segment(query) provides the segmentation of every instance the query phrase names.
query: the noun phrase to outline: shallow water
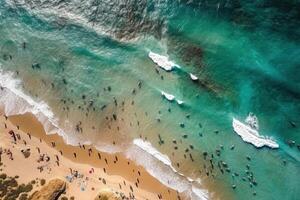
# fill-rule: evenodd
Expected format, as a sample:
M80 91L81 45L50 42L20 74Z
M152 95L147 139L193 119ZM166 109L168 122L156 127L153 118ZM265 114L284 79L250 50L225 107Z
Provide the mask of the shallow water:
M2 73L13 72L15 79L22 80L22 90L38 102L42 100L48 104L58 120L58 125L68 137L70 143L89 142L106 151L116 151L129 148L133 139L141 137L150 141L152 145L171 159L172 165L178 172L194 179L200 178L203 182L201 188L209 189L210 194L217 193L224 199L295 199L299 196L300 152L297 147L300 143L299 129L300 105L299 101L300 93L300 45L299 41L300 35L299 2L293 1L282 3L278 1L209 1L194 1L194 3L166 1L126 1L110 3L106 1L87 1L79 7L77 1L7 1L0 2L0 60ZM258 149L250 144L244 143L231 127L233 117L244 120L250 111L258 117L260 125L260 134L273 137L281 147L277 150L265 148ZM157 67L147 56L150 51L167 56L182 68L167 72ZM174 102L170 102L161 96L162 90L185 102L181 106ZM199 82L193 82L189 76L189 72L199 77ZM225 167L218 167L222 161L226 162L230 170L226 171ZM294 140L296 145L288 146L287 140ZM213 153L213 168L209 160ZM208 152L207 159L203 157L203 152ZM251 184L252 175L257 185ZM251 157L251 161L247 160L247 156ZM229 149L234 144L234 150ZM219 157L216 150L220 151ZM232 189L234 183L236 188Z

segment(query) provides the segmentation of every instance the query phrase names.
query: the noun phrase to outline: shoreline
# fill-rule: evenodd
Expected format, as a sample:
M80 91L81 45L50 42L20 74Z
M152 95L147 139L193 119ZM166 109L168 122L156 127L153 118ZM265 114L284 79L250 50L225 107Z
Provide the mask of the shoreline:
M94 154L89 157L88 149L91 149L91 152L98 152L97 148L92 145L85 145L85 149L81 149L83 145L77 144L72 144L65 140L60 131L63 131L54 123L56 119L50 107L44 102L37 102L27 95L20 89L18 79L13 78L11 74L8 73L3 75L6 81L1 82L2 87L1 91L5 94L3 99L2 112L6 113L14 124L19 126L24 132L29 133L45 141L48 146L52 146L54 140L56 144L55 147L58 152L61 148L68 153L63 155L75 163L77 160L95 167L104 167L103 162L99 164L99 156ZM134 167L139 168L147 175L146 179L150 182L150 186L147 186L147 190L152 191L161 197L160 191L163 191L164 196L171 196L170 199L178 199L178 193L181 193L181 199L184 195L186 199L208 199L208 196L212 195L215 199L220 195L216 195L215 190L211 190L211 186L202 188L194 187L193 180L180 174L165 174L165 168L157 167L156 171L156 163L146 160L145 162L144 157L139 156L138 160L134 158L135 153L129 156L128 152L110 153L105 153L100 150L100 154L110 158L114 164L115 159L122 160L123 164L128 167L121 170L131 170L129 164L134 163ZM120 170L115 165L109 166L110 170L104 173L119 174ZM136 186L136 180L132 178L132 174L127 172L122 172L122 177L131 180ZM22 107L14 106L20 104L15 98L20 99L25 105ZM153 190L152 184L153 185L159 186L159 190ZM76 158L74 158L74 152L76 152ZM146 167L144 162L149 163ZM139 186L144 187L142 182ZM7 105L13 105L13 109L9 106ZM213 194L209 194L208 192L213 192ZM174 194L170 194L172 190ZM139 162L139 159L144 161ZM50 130L48 126L52 127ZM146 154L150 152L145 151ZM144 154L147 158L149 156ZM157 169L159 173L157 175ZM171 167L168 171L173 168Z
M86 170L93 168L96 172L100 171L102 176L106 176L107 182L115 176L119 176L119 178L123 178L125 180L112 184L111 188L117 191L124 192L124 188L121 183L127 182L131 187L127 188L128 195L133 189L135 197L142 196L136 199L148 199L146 198L155 199L186 199L183 194L180 194L176 191L164 185L151 175L141 166L139 166L119 153L115 154L110 154L97 151L95 148L87 145L75 146L67 145L58 134L46 135L43 127L40 122L36 119L34 115L30 113L27 113L23 115L17 115L8 117L7 122L2 115L0 120L7 124L7 129L12 128L23 137L28 146L30 143L28 132L32 138L39 140L40 144L44 148L52 149L54 154L55 153L75 166L80 165L85 165ZM20 127L19 131L16 127Z

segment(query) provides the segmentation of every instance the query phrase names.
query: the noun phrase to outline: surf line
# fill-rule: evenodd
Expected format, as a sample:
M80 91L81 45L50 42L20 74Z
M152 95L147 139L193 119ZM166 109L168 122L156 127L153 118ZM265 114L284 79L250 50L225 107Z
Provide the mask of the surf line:
M247 123L242 123L242 122L234 118L233 119L232 124L234 132L236 132L242 139L244 141L253 145L258 148L260 148L264 146L266 146L270 148L275 149L279 148L279 146L272 138L265 136L260 135L258 132L258 122L256 116L251 113L250 113L245 122Z
M170 60L168 56L164 56L151 51L148 53L148 57L158 66L167 72L170 72L177 68L177 69L181 69L181 67L174 62ZM167 92L161 91L161 95L166 99L169 101L176 101L178 105L182 105L184 102L184 101L177 99L176 99L174 95L166 93ZM183 71L188 74L189 74L190 79L193 81L198 81L199 79L196 75Z
M258 148L260 148L264 146L275 149L279 148L279 146L272 138L260 135L259 136L258 129L258 125L257 118L253 115L249 115L246 120L246 124L242 123L242 122L234 118L233 117L232 125L234 132L239 135L242 139L244 141L253 145ZM151 60L155 63L161 68L168 72L172 71L175 67L180 69L181 67L169 59L169 57L158 54L151 51L150 51L148 55ZM176 99L174 95L161 91L161 95L166 99L171 102L175 100L181 106L184 102L180 100ZM186 72L188 73L191 80L197 82L199 79L196 75Z
M151 51L148 53L148 57L156 64L161 68L168 72L170 72L174 70L175 68L180 69L182 68L171 60L170 61L168 56L164 56ZM193 81L197 81L200 79L197 76L191 73L185 72L185 73L189 74L190 79Z
M184 101L177 99L176 99L174 95L167 93L163 91L161 91L161 95L166 99L171 102L175 100L176 101L178 105L182 105L184 102Z

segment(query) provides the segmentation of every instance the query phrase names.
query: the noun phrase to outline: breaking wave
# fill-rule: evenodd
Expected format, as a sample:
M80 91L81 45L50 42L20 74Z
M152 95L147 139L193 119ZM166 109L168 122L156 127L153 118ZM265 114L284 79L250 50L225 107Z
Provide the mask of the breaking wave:
M131 1L127 0L123 1L97 0L89 0L85 1L75 0L71 1L51 0L39 1L41 0L33 0L29 1L23 0L6 0L8 5L15 9L22 8L31 14L36 15L46 20L54 22L60 26L63 26L67 24L76 24L93 29L95 31L100 34L107 34L119 40L133 40L145 34L150 34L157 38L161 38L165 28L165 21L161 12L166 4L167 0L154 3L143 0L139 0Z
M179 173L172 165L172 163L168 156L161 153L151 145L151 143L138 139L134 139L132 144L124 153L127 157L143 167L154 177L167 186L181 193L184 193L189 199L196 200L204 200L208 199L208 192L199 188L200 180L194 180ZM21 86L21 81L15 78L13 73L9 72L3 72L0 68L0 108L3 109L7 116L24 114L27 113L31 113L35 115L38 120L43 126L47 134L57 134L61 136L67 144L76 145L82 141L77 138L70 137L66 132L59 127L59 121L55 116L50 107L43 101L36 101L22 91ZM110 145L103 144L103 146L96 145L96 149L110 153L115 152ZM91 144L91 142L86 141L85 144Z
M153 147L150 142L139 139L133 139L133 145L127 150L126 155L129 159L134 160L138 164L144 166L147 171L162 183L173 189L185 194L189 199L196 200L205 200L209 199L209 195L207 191L199 188L201 183L200 180L194 180L190 178L185 176L177 171L172 165L171 161L167 155L163 154Z

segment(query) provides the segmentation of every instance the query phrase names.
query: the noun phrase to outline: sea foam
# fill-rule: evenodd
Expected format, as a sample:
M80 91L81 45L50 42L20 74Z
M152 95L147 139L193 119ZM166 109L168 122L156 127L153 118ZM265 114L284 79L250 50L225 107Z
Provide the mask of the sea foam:
M274 141L270 138L259 135L258 131L245 124L234 118L233 117L232 125L234 130L243 140L244 141L253 145L259 148L265 146L272 148L279 148L279 145Z
M199 78L195 75L191 73L190 72L190 77L193 81L197 81L198 79Z
M67 135L65 131L59 128L58 121L51 109L44 101L36 101L28 95L23 92L21 88L21 81L15 78L13 72L4 72L0 68L0 106L4 111L7 116L18 115L20 114L31 113L36 116L38 120L43 126L47 134L57 134L61 136L67 144L76 146L81 141L75 140ZM182 192L187 195L193 200L204 200L208 199L208 191L200 189L194 186L193 183L199 183L192 179L184 176L176 171L167 155L162 154L149 143L139 139L135 139L132 144L124 153L127 157L145 168L150 174L156 178L163 184L179 192ZM110 145L104 147L105 152L111 153L110 149ZM95 146L99 151L103 150L103 147ZM83 144L92 144L91 142L87 141Z
M205 200L209 199L209 195L207 191L203 189L199 188L200 182L199 180L195 180L191 178L185 176L177 171L172 165L172 163L168 156L158 151L150 142L139 139L133 139L133 145L126 151L126 155L129 159L133 160L138 164L144 166L147 171L154 177L159 180L162 184L166 185L171 188L178 191L178 192L183 193L190 199L195 200Z
M175 96L167 93L163 91L161 91L162 96L166 98L167 100L172 101L175 99Z
M173 62L169 60L169 58L165 56L163 56L159 54L155 53L151 51L150 51L148 55L150 59L160 67L165 70L168 71L172 71L175 67L180 68L180 67Z
M174 101L175 99L178 105L182 105L184 102L184 101L177 99L176 99L174 95L167 93L163 91L161 91L161 95L169 101Z
M54 115L54 114L48 105L43 101L37 101L33 100L30 96L24 93L21 88L21 81L15 78L14 77L13 73L9 72L4 72L0 68L0 84L1 88L0 105L4 110L4 111L7 116L23 114L27 113L31 113L36 116L38 120L43 126L46 132L50 134L57 134L63 137L67 144L71 144L75 142L61 129L59 128L58 123L58 119Z
M47 103L41 100L35 100L31 97L23 92L21 85L21 80L14 78L14 74L11 72L4 72L0 68L0 88L1 86L0 95L0 106L4 111L7 116L17 115L21 115L27 113L32 113L38 120L42 124L44 129L47 134L57 134L62 137L66 144L77 146L79 143L87 145L92 145L93 143L88 138L84 138L80 135L76 134L76 138L74 134L69 134L74 132L74 128L68 120L64 120L63 129L61 127L58 119L53 112ZM112 153L120 152L122 150L118 146L106 144L101 142L97 142L96 149L103 152Z

